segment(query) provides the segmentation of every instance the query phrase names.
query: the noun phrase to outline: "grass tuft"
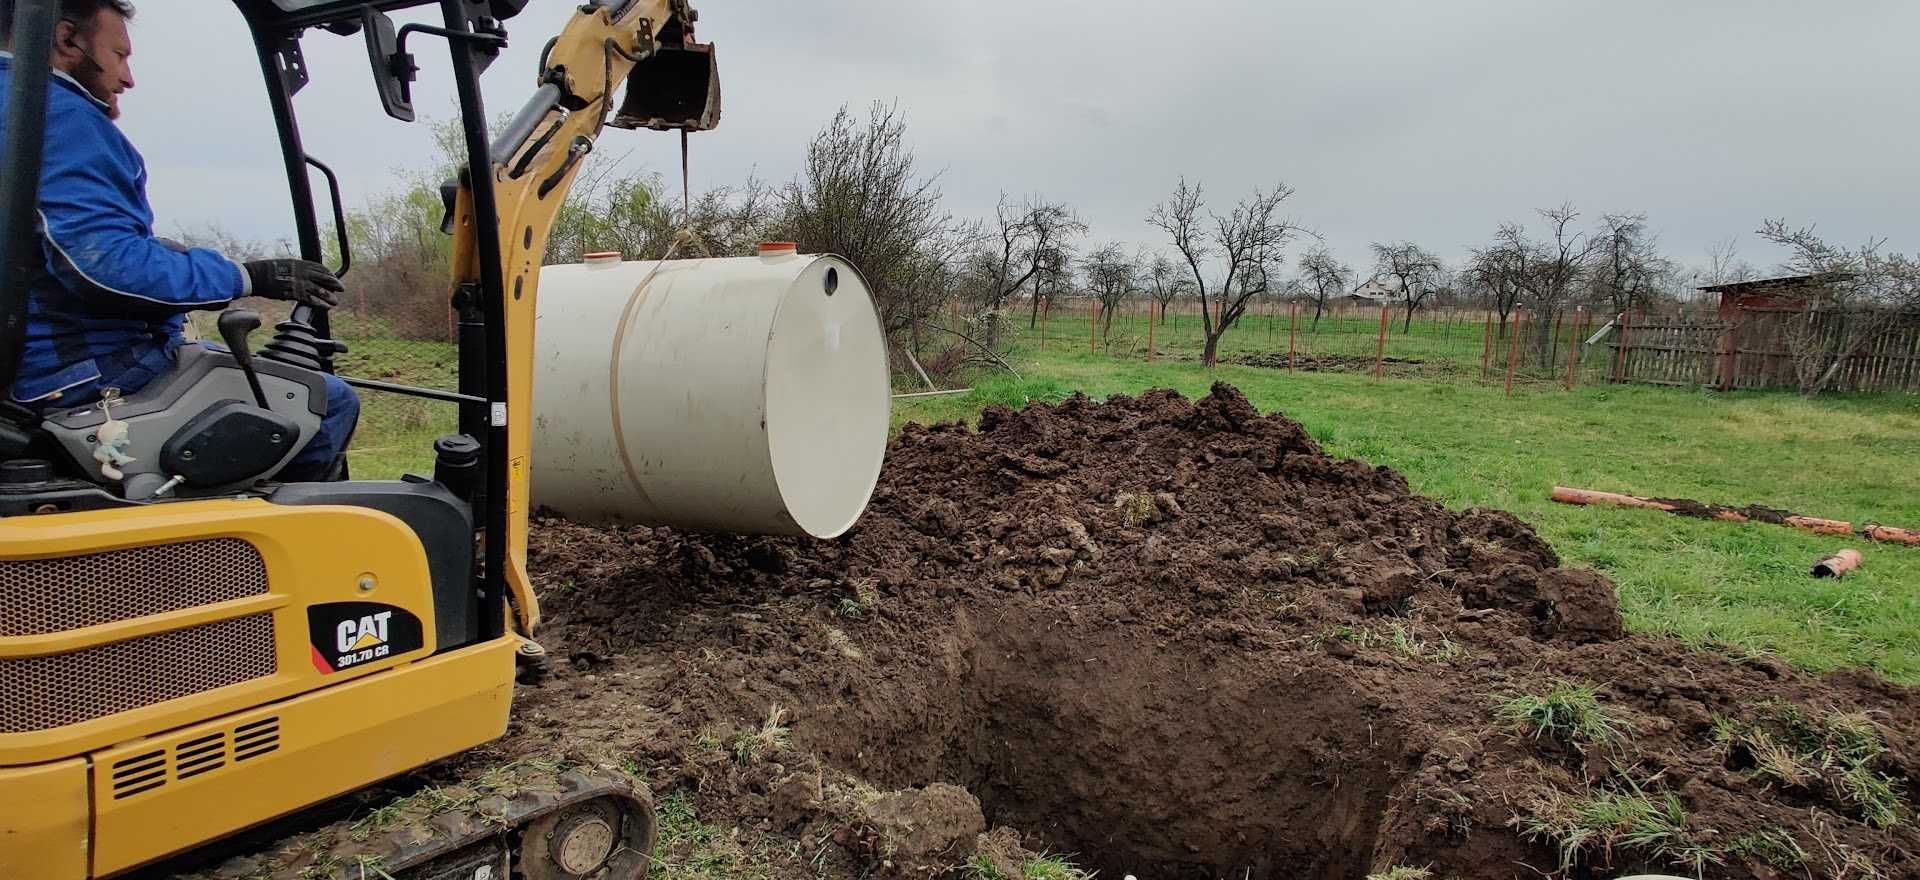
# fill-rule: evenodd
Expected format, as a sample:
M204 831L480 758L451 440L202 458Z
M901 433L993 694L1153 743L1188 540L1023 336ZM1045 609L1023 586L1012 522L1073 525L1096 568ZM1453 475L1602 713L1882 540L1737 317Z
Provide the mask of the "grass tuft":
M1094 880L1094 874L1078 867L1069 860L1070 854L1044 854L1036 858L1029 860L1022 865L1022 880Z
M1396 620L1388 623L1383 630L1365 626L1343 625L1329 627L1314 635L1310 643L1316 648L1333 641L1344 642L1360 648L1386 647L1402 658L1413 661L1445 661L1464 656L1466 652L1443 632L1438 633L1437 639L1428 639L1421 636L1416 624L1410 621Z
M1380 872L1367 874L1366 880L1431 880L1433 874L1429 868L1397 865Z
M845 583L849 595L841 597L835 611L842 617L855 620L864 619L876 605L879 599L876 578L850 578Z
M1809 856L1790 833L1775 829L1741 835L1728 846L1729 854L1742 859L1761 862L1780 870L1791 871L1799 869L1807 862Z
M1839 778L1839 787L1844 800L1858 808L1867 823L1877 828L1889 828L1900 822L1903 814L1904 801L1896 780L1889 776L1859 765L1843 770Z
M766 866L750 857L742 848L731 830L702 822L685 793L676 791L655 803L657 830L656 846L647 876L648 880L770 880L772 874Z
M1015 880L1015 878L1008 878L997 866L990 857L984 854L978 854L964 864L964 877L968 880Z
M1444 631L1439 633L1437 641L1421 638L1413 622L1394 621L1389 624L1388 640L1395 653L1404 658L1417 661L1442 661L1454 659L1463 655L1464 651L1457 644L1452 642Z
M1611 716L1598 701L1598 687L1567 681L1556 681L1542 694L1518 693L1496 698L1496 717L1529 732L1535 738L1546 736L1569 745L1602 744L1625 738L1633 730L1630 723Z
M785 709L775 705L770 708L769 713L758 729L742 731L734 740L732 751L735 762L742 766L748 766L759 762L762 757L784 748L789 744L790 729L785 723L787 714Z
M1889 828L1903 820L1907 807L1898 780L1874 768L1887 749L1871 720L1858 713L1835 713L1821 723L1799 706L1777 702L1761 706L1758 720L1748 721L1716 715L1712 737L1729 759L1749 765L1752 777L1801 791L1816 792L1824 789L1841 803L1854 808L1863 820L1877 828Z
M1702 874L1707 864L1722 864L1718 851L1692 841L1686 829L1687 815L1678 798L1669 791L1652 796L1638 784L1628 779L1626 788L1590 789L1573 794L1550 788L1542 791L1517 823L1525 837L1552 843L1559 851L1561 871L1570 871L1577 865L1589 863L1596 854L1611 863L1615 849L1627 850Z
M1153 516L1155 503L1151 492L1141 491L1119 493L1115 499L1114 506L1121 516L1123 522L1129 527L1138 527Z

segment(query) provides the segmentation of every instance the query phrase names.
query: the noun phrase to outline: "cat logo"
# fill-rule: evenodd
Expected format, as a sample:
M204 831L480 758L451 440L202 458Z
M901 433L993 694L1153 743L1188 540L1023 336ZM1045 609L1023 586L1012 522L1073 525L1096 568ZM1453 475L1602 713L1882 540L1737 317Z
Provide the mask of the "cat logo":
M348 653L385 646L387 642L388 623L392 616L392 612L380 612L376 614L363 616L357 620L344 620L337 627L337 647L340 652Z
M405 609L379 603L363 602L340 602L310 606L308 612L314 666L325 675L355 666L399 655L423 647L421 621Z

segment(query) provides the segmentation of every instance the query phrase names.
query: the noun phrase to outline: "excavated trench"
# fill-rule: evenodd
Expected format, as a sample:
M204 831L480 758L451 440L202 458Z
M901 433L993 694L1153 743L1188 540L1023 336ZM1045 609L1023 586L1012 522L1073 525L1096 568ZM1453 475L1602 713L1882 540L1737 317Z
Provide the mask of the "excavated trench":
M1289 668L1250 657L1207 663L1112 632L1037 630L1011 614L944 633L942 650L957 654L952 675L891 690L872 708L875 722L848 740L831 718L797 728L800 742L830 764L882 787L905 788L944 782L960 785L977 797L989 825L1019 828L1034 849L1077 854L1074 860L1106 877L1199 878L1316 878L1356 880L1370 872L1393 792L1414 770L1393 720L1338 668ZM897 701L899 692L922 695L916 705Z

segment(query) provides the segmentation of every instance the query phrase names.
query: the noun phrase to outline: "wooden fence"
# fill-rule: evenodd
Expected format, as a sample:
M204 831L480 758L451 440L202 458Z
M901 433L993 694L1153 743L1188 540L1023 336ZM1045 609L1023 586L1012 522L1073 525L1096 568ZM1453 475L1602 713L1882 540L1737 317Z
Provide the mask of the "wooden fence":
M1772 308L1744 308L1726 311L1665 314L1630 314L1621 317L1609 344L1613 349L1612 374L1614 381L1733 389L1801 388L1803 366L1816 374L1826 368L1835 354L1854 347L1864 323L1886 319L1885 313L1856 310L1815 310ZM1896 316L1892 327L1874 336L1845 360L1827 388L1833 391L1867 391L1920 392L1920 312Z

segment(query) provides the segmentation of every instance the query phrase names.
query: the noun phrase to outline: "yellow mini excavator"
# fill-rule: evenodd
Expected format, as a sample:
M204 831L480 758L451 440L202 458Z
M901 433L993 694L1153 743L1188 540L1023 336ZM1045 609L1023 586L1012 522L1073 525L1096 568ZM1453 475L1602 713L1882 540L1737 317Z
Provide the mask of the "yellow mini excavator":
M0 879L73 880L123 875L500 737L539 613L525 566L534 309L541 262L554 216L603 127L696 131L716 125L720 102L712 45L694 42L695 11L683 0L573 0L571 20L542 50L533 96L500 131L489 134L479 81L527 0L231 0L251 31L275 121L303 258L324 257L310 167L327 183L341 257L351 255L334 173L302 148L293 98L309 81L302 38L363 37L385 112L410 121L417 52L445 49L457 87L465 167L443 193L454 243L449 295L459 318L457 392L351 380L365 390L439 398L460 408L459 431L436 441L434 474L393 481L274 482L273 476L326 405L316 380L338 354L325 312L298 307L257 353L246 346L259 317L232 311L219 320L230 351L202 351L116 406L30 412L8 405L0 418ZM346 867L338 876L413 878L635 878L645 875L655 830L646 790L624 778L585 772L493 804L484 821L444 821ZM18 365L28 276L42 261L34 220L56 0L18 0L15 67L0 185L0 388L10 388ZM109 476L92 455L112 420L132 439L127 472ZM192 15L214 15L222 0L191 0ZM405 10L433 21L396 26L389 14Z

